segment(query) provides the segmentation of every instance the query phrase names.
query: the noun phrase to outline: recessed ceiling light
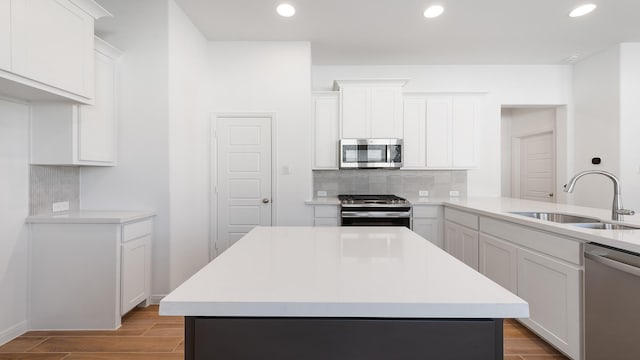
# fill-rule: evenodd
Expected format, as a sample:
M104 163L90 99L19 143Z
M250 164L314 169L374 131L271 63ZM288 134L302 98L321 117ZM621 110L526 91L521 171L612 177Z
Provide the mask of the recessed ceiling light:
M276 10L278 14L284 17L290 17L294 15L296 11L294 7L293 6L289 4L284 3L279 5L278 5Z
M431 6L424 11L424 17L429 18L434 18L440 16L444 11L444 7L443 7L439 5L433 5L435 6Z
M586 4L578 7L573 10L569 15L571 17L579 17L587 14L592 12L592 11L596 9L597 6L594 4Z

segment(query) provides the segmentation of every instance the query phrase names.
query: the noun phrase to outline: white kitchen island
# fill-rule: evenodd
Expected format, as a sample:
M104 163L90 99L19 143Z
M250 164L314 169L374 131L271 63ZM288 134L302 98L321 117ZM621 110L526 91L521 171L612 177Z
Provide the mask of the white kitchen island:
M502 319L529 316L527 303L406 228L392 227L258 227L163 299L159 314L185 316L185 359L368 359L502 359Z

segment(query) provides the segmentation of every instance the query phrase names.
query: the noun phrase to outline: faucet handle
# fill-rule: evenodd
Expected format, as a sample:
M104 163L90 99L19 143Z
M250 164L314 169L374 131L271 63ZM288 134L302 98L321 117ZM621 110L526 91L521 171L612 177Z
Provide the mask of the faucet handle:
M616 213L620 215L628 215L630 216L635 215L635 211L633 210L623 209L620 209L616 210Z

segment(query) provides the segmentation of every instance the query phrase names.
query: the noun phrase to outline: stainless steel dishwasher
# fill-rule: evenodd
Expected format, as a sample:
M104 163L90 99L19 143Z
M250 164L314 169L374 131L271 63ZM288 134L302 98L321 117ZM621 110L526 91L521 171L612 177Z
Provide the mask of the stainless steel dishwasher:
M640 323L640 255L594 244L587 244L585 250L585 354L586 360L615 360L640 359L640 333L638 327Z

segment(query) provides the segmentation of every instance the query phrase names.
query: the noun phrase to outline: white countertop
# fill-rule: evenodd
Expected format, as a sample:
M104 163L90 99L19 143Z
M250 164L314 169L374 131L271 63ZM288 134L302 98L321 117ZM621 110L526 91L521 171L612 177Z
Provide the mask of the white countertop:
M389 318L505 318L528 317L529 311L527 303L408 229L400 227L257 227L162 300L160 306L160 315L200 316L299 317L366 317Z
M564 204L550 203L510 198L469 198L453 202L445 202L445 206L471 211L483 215L537 228L586 241L593 242L634 252L640 253L640 230L599 230L582 228L568 224L562 224L511 214L509 212L552 212L585 216L597 218L604 221L611 222L611 210L584 207ZM640 215L625 216L624 224L640 226Z
M50 215L36 215L27 217L26 223L39 224L120 224L152 217L156 213L149 211L94 211L83 210Z

